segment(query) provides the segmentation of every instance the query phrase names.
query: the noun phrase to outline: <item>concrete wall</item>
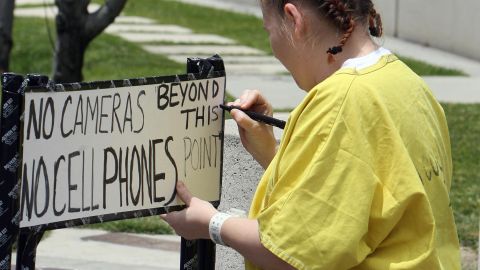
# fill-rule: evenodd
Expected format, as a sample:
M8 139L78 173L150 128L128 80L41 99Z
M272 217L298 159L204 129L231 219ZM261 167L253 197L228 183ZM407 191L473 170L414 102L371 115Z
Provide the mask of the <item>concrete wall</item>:
M263 169L245 150L240 142L240 138L236 135L227 135L235 133L233 120L228 120L226 124L226 134L224 144L224 169L222 183L222 192L221 203L219 209L224 212L232 208L242 209L248 212L257 184L263 173ZM242 256L232 249L217 245L216 266L216 270L240 270L244 269L244 260Z
M376 6L378 11L382 16L383 21L386 34L444 50L475 59L480 60L480 31L477 30L480 24L477 18L480 13L480 0L474 0L374 0Z
M242 209L248 212L250 208L251 202L258 183L264 172L263 168L259 165L243 147L239 138L236 123L232 120L226 120L225 125L224 158L223 168L226 168L223 172L222 187L222 195L219 209L224 212L232 208ZM217 245L216 270L244 270L244 258L232 249ZM281 138L283 131L276 128L274 130L275 138ZM287 120L288 114L274 114L275 117L283 120Z

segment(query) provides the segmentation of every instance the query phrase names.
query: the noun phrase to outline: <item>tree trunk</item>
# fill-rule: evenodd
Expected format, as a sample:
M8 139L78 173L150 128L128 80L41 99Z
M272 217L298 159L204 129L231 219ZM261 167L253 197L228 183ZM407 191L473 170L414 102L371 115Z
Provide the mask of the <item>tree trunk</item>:
M14 5L14 0L0 0L0 74L9 70L9 61L11 49L13 45L12 36L13 17Z
M94 13L89 14L87 8L91 0L54 0L59 10L56 20L57 31L56 52L54 57L53 78L55 82L60 83L79 82L83 80L82 70L85 52L90 42L104 30L107 26L111 24L120 13L124 6L127 0L106 0L104 5Z

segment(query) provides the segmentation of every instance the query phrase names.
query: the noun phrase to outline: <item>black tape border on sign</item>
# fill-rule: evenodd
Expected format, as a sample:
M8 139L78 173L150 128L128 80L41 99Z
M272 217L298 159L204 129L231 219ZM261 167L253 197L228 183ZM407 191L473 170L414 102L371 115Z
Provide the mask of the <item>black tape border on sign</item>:
M54 89L48 89L44 87L27 87L25 92L32 91L32 92L43 91L47 92L53 90L56 92L69 91L94 90L114 88L119 88L137 86L150 85L166 83L181 82L197 80L211 79L225 76L225 71L213 71L206 77L202 76L202 74L189 73L187 74L140 78L113 80L105 81L83 82L77 83L55 84L53 85Z
M183 82L197 80L201 80L218 78L227 76L225 70L212 70L208 74L202 73L190 73L178 75L161 76L129 79L104 81L74 83L58 84L52 84L47 87L30 86L25 88L25 92L46 92L53 91L58 92L71 91L94 90L106 89L159 84L166 83ZM83 225L101 223L111 221L130 219L158 215L174 211L178 211L184 209L185 205L169 206L118 213L94 216L57 222L35 226L19 228L22 233L35 232L74 227ZM222 143L221 152L220 182L219 197L221 199L221 193L223 178L224 135L223 131L220 138ZM220 205L220 199L216 201L209 202L216 208ZM225 113L222 113L223 122L222 126L222 130L224 130ZM21 179L21 168L19 168L19 176ZM22 126L22 135L23 133L23 123ZM23 143L22 145L22 154L23 152ZM222 98L225 100L225 96Z
M18 189L18 170L20 162L19 145L20 124L21 100L21 96L18 92L24 79L23 76L9 73L5 73L1 75L2 83L2 98L0 102L0 199L0 269L10 269L11 261L12 246L16 239L18 232L18 223L17 199L19 194Z

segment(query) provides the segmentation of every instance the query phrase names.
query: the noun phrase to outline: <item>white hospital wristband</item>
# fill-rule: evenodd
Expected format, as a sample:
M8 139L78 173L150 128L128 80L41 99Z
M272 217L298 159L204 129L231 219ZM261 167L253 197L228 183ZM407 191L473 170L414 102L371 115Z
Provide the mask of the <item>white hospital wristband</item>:
M232 217L232 215L226 213L218 212L210 219L209 226L209 234L211 239L214 243L222 245L227 246L223 241L220 234L222 225L227 219Z

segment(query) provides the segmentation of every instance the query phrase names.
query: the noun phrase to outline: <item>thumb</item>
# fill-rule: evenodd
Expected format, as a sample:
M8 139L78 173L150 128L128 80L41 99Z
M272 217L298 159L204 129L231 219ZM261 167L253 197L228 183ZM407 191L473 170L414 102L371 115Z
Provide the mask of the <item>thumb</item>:
M188 206L190 206L191 201L193 197L192 195L186 186L184 182L180 181L179 181L176 186L177 192L178 197Z

